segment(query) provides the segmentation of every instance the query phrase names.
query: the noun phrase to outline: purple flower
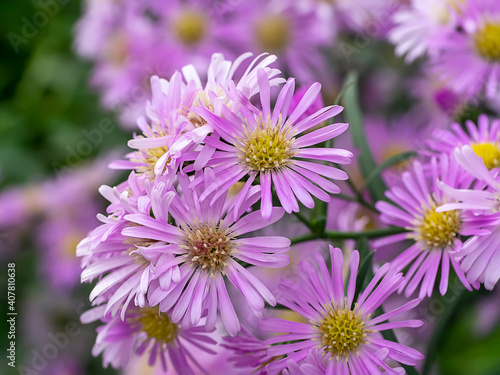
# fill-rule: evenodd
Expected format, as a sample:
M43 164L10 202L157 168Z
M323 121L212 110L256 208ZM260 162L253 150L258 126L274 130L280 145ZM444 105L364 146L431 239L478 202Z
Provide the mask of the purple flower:
M267 353L267 347L262 340L260 340L253 335L249 330L242 326L242 329L238 335L234 337L225 337L222 346L230 351L232 354L228 361L234 362L236 368L245 368L250 369L259 368L260 372L252 372L255 373L264 375L268 373L265 370L265 365L275 359Z
M442 51L436 60L435 71L458 92L473 97L479 94L484 89L487 98L492 99L499 93L500 67L500 3L495 0L469 0L463 3L457 2L459 27L455 29L442 40Z
M272 213L271 190L274 185L279 201L287 213L299 211L297 199L308 208L314 207L313 196L327 202L331 200L328 193L337 194L341 189L330 180L344 180L348 178L346 173L331 166L304 160L308 159L343 164L349 164L352 153L346 150L333 148L312 148L308 147L334 138L346 130L349 124L332 124L305 134L309 130L341 112L342 107L336 106L325 107L299 121L299 119L315 101L319 94L321 85L317 83L313 84L293 111L289 110L294 91L294 79L289 79L280 92L273 110L270 105L270 85L264 71L260 70L258 74L261 110L255 107L247 101L240 111L241 118L227 108L223 108L220 117L202 107L195 109L214 129L215 133L205 139L205 143L213 150L212 155L202 152L207 157L212 156L208 162L208 166L214 166L216 179L199 198L203 200L216 191L214 199L223 194L238 181L246 179L245 185L240 192L235 203L235 212L239 212L239 207L253 184L261 185L261 204L262 216L267 220L271 218ZM201 184L201 178L194 183Z
M302 83L306 84L327 77L328 67L327 61L320 48L330 47L334 39L332 23L327 24L325 20L319 17L315 9L306 9L295 2L284 0L258 0L256 1L244 1L239 5L235 6L234 13L241 22L234 22L226 31L236 36L239 45L243 47L245 51L249 50L257 53L268 52L278 56L280 66L284 71L288 71Z
M467 131L464 131L459 123L452 123L451 130L439 129L435 130L433 139L427 142L428 147L434 151L442 153L452 154L455 148L468 145L477 156L481 157L484 163L489 170L500 166L500 120L497 119L490 122L486 114L481 114L478 119L478 127L470 120L466 121L466 127Z
M154 278L157 282L150 285L148 293L148 301L152 306L159 305L161 311L171 311L171 318L175 323L180 322L183 326L196 325L201 321L203 311L207 311L206 327L209 331L215 326L218 310L220 312L223 324L230 335L234 336L240 329L239 321L227 291L225 283L226 278L244 295L251 309L258 313L264 309L264 301L275 306L275 299L271 292L251 273L241 265L242 262L268 268L278 268L286 266L289 262L289 256L285 253L289 250L290 239L276 236L256 237L241 236L276 222L284 215L284 209L272 207L270 221L263 220L260 211L254 211L240 218L240 213L232 214L235 209L226 198L226 194L219 195L210 205L211 198L201 202L199 198L206 185L193 190L189 188L191 180L187 175L179 174L179 189L182 195L169 191L164 183L160 183L150 192L151 206L139 213L125 215L124 219L136 224L123 229L121 233L126 236L139 239L160 241L168 244L159 249L153 248L144 249L144 255L151 257L157 256L157 250L164 256L173 257L155 263ZM240 206L240 212L246 212L258 200L259 188L254 186ZM205 168L204 175L205 184L210 185L216 178L210 168ZM176 272L180 275L175 279Z
M104 305L85 312L81 317L82 323L89 323L100 319L105 324L97 328L97 339L92 352L95 357L102 353L104 368L110 365L116 369L126 367L131 359L132 354L142 355L147 351L149 358L149 365L154 366L159 359L164 372L172 368L179 374L195 375L195 368L202 369L204 364L197 362L196 355L200 350L211 354L216 354L211 348L216 342L205 333L205 328L201 326L196 327L184 328L174 323L168 313L159 312L157 308L148 307L144 308L131 307L127 309L123 320L116 317L112 317L104 313Z
M229 99L228 94L231 90L239 90L246 98L250 98L258 92L257 77L257 69L263 69L270 81L271 86L281 83L283 79L276 76L281 72L268 66L277 60L275 56L264 54L258 56L247 64L245 72L237 79L235 73L252 54L248 53L242 55L233 62L224 59L223 54L217 53L212 55L212 60L208 70L206 81L204 85L194 66L190 65L184 67L182 75L176 71L169 82L154 75L151 79L152 99L146 107L146 113L150 121L140 117L137 123L142 133L128 142L128 146L137 150L126 155L127 161L116 161L111 164L111 168L122 169L133 169L145 179L152 180L158 175L165 174L174 177L183 154L195 148L214 128L193 111L194 107L203 106L208 110L218 113L223 105L230 107L239 106Z
M393 19L396 25L389 33L389 40L397 46L395 51L398 56L406 55L405 61L411 62L427 53L434 57L439 51L443 36L452 31L456 23L455 8L451 1L445 0L414 0L408 5L403 7L393 15Z
M472 180L470 176L461 169L454 159L444 155L439 159L433 157L428 165L423 165L419 162L414 162L412 171L403 172L402 179L403 185L394 187L385 194L394 204L382 201L377 202L376 207L381 213L381 220L387 224L409 229L408 233L397 234L375 241L374 246L378 247L393 243L398 243L411 239L413 243L390 263L399 271L410 265L400 290L405 289L405 296L410 296L421 283L419 297L431 296L439 269L441 268L441 279L439 283L439 291L443 295L447 292L450 263L461 281L467 289L472 290L455 258L463 244L460 236L478 235L485 234L483 228L485 221L477 218L470 213L457 211L441 212L436 209L443 204L452 201L453 197L438 188L438 180L444 181L450 186L458 188L470 186Z
M456 254L461 260L461 270L467 274L467 280L471 283L483 283L487 289L493 289L500 278L500 215L499 211L500 205L500 183L493 177L496 173L490 172L484 163L483 159L477 155L470 146L464 146L460 149L455 149L455 156L458 162L466 171L479 180L479 187L473 187L469 189L456 189L445 181L439 182L439 187L448 195L455 198L457 202L445 204L438 208L438 212L447 213L451 210L471 210L474 214L475 220L483 222L485 227L491 231L482 236L474 236L467 240L461 249Z
M147 305L145 298L155 263L173 257L169 254L160 252L165 244L160 241L149 239L141 239L124 236L121 232L129 226L134 224L124 219L124 215L138 212L140 207L145 211L150 205L148 198L142 195L142 190L138 188L134 172L129 177L126 190L121 191L117 188L111 188L103 185L100 189L101 194L111 202L108 208L109 216L98 215L99 219L103 224L94 229L77 247L77 255L82 258L82 267L81 282L90 282L98 278L99 280L90 294L90 300L101 304L106 302L106 314L111 310L111 315L115 316L120 308L122 319L131 300L135 305L143 307ZM155 250L147 253L143 250L149 247ZM134 193L139 195L139 199Z
M262 321L261 328L267 331L285 333L266 340L268 346L268 355L279 357L267 366L269 373L278 373L294 361L299 365L307 363L327 374L382 374L382 370L391 371L385 360L392 359L410 365L415 365L418 360L424 358L418 351L403 345L383 339L379 332L389 329L405 327L420 327L423 323L417 320L390 322L385 321L415 307L421 300L412 300L399 308L374 318L372 316L377 308L403 284L403 277L387 264L380 268L365 290L360 293L358 299L354 301L355 287L359 261L358 251L353 252L350 258L350 273L346 294L342 275L343 257L341 249L330 247L332 267L331 275L322 257L316 254L318 269L311 262L302 262L299 267L298 282L294 282L284 279L281 287L282 297L280 303L303 316L310 323L303 323L273 318L268 318ZM314 351L318 353L323 361L308 361Z

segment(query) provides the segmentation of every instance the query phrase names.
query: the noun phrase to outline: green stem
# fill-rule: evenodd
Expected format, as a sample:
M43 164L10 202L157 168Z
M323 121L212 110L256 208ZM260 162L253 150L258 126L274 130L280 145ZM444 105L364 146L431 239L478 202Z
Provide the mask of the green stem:
M360 232L350 232L330 231L326 231L322 234L313 233L297 237L291 239L292 244L295 244L308 241L320 239L327 239L331 240L334 239L338 240L355 239L359 239L364 237L368 239L378 238L407 232L404 228L393 227L391 228L379 229Z
M312 224L302 213L298 212L293 212L293 213L302 223L306 225L311 232L314 232L316 228L314 228L314 226Z
M460 289L460 291L455 300L448 307L440 318L434 330L434 333L428 347L423 368L422 375L428 375L432 369L434 361L435 361L444 337L449 327L459 308L463 304L466 289L465 287Z
M358 196L351 196L340 193L333 196L343 200L344 200L358 203L371 210L376 213L378 213L378 211L374 205L370 203L363 199L360 195Z

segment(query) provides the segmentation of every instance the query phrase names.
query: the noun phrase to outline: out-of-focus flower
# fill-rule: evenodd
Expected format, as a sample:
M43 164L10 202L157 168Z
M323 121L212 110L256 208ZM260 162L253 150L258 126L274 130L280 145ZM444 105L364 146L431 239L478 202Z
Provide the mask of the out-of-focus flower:
M167 245L157 248L144 249L144 253L152 257L162 255L173 258L155 263L154 278L159 278L159 282L149 287L148 296L149 303L154 306L159 304L160 311L171 311L172 320L186 326L199 324L203 311L207 312L206 326L208 331L214 328L219 310L224 325L229 334L233 336L240 330L240 324L224 283L225 276L246 298L249 306L257 313L263 310L265 301L274 306L276 302L274 296L261 282L239 263L244 262L262 267L277 268L285 266L289 263L289 257L286 253L290 246L290 240L283 237L273 236L241 238L241 236L269 225L280 219L285 211L280 208L272 208L270 221L262 220L260 211L255 211L240 218L240 214L232 214L236 207L225 208L226 194L222 194L214 199L209 195L207 200L199 201L199 195L216 179L210 168L206 168L204 172L205 185L193 190L189 188L191 178L180 174L178 178L182 197L166 189L165 185L161 183L150 193L151 207L140 213L126 215L125 219L136 224L123 229L122 234L132 238L162 241ZM246 199L242 201L240 206L241 212L246 212L257 199L259 188L253 187ZM169 223L169 215L173 218L174 224ZM168 198L169 194L173 194L172 199ZM152 210L154 218L149 214Z
M382 201L377 202L376 207L381 213L381 220L387 224L409 229L409 233L403 233L390 236L377 240L374 244L378 247L393 243L400 243L409 239L413 243L390 263L399 271L410 265L401 288L408 298L417 288L421 283L419 297L431 296L439 269L441 265L441 279L439 285L439 292L444 295L448 288L449 269L450 263L458 276L467 289L472 290L455 258L456 253L463 247L461 236L480 235L487 233L483 228L488 223L470 213L457 211L441 212L436 209L443 204L452 201L453 197L438 188L439 179L456 188L469 187L472 181L470 177L457 163L454 159L444 155L439 159L433 157L429 164L424 166L419 162L414 162L412 170L403 173L402 178L403 186L394 187L386 193L387 197L398 206Z
M487 99L493 99L500 91L499 81L500 77L500 3L495 0L470 0L462 2L456 1L459 27L455 29L443 39L443 48L436 60L435 70L442 78L446 82L459 93L463 93L470 97L477 97L483 89Z
M334 41L332 23L326 24L313 9L306 9L296 2L285 0L254 0L242 2L234 11L239 14L240 22L234 22L230 31L239 38L238 42L244 49L258 53L267 52L279 56L279 66L291 76L297 77L299 81L305 84L327 77L326 73L328 66L325 57L320 50L332 45Z
M413 0L394 14L393 18L396 25L389 33L389 40L396 45L396 55L401 56L406 55L406 61L411 62L427 53L434 57L438 53L442 42L443 36L452 31L456 24L456 7L460 0Z
M43 277L55 289L67 290L72 288L80 282L80 263L76 253L77 246L81 239L91 230L95 227L98 222L95 218L95 214L98 210L98 205L94 201L89 201L86 205L78 206L78 210L73 212L76 215L62 214L47 218L43 221L37 229L36 239L40 249L39 261Z
M211 55L218 52L222 53L231 59L236 57L238 36L231 32L231 24L243 22L243 19L238 17L238 13L233 12L229 15L220 14L213 1L201 0L171 0L167 2L159 0L147 0L151 13L155 16L153 37L155 41L156 59L160 60L164 59L172 61L172 65L176 70L188 64L193 64L196 69L206 70Z
M326 107L303 119L299 119L316 99L320 91L321 84L313 83L293 112L289 110L294 91L294 79L289 79L278 95L275 108L271 110L269 80L263 70L259 70L258 75L261 110L248 103L240 109L243 120L224 106L219 116L203 107L195 109L215 130L215 134L206 138L205 142L216 150L206 165L213 166L216 179L201 196L201 201L217 190L215 197L222 195L232 186L244 177L248 177L236 200L234 212L239 212L239 206L258 176L260 180L261 194L261 209L263 218L269 219L272 213L271 186L274 185L281 204L287 213L296 212L300 209L296 198L308 208L315 207L311 195L327 202L331 199L327 192L335 194L340 192L340 188L329 180L344 180L348 178L347 174L337 168L303 160L326 161L342 164L348 164L352 155L350 151L333 148L314 148L308 147L334 138L346 130L349 124L332 124L306 134L303 133L343 111L341 106ZM195 184L203 182L200 178Z
M104 313L105 307L99 306L83 314L81 318L83 323L89 323L100 319L105 324L97 328L98 335L93 350L93 355L103 354L103 364L106 368L110 363L113 368L126 368L133 354L142 355L148 352L149 363L152 367L159 360L164 372L171 368L180 374L195 375L194 368L203 368L203 364L197 360L195 353L199 351L215 354L212 347L217 342L209 337L203 326L184 328L173 322L169 314L161 312L156 308L149 307L143 308L131 307L127 309L123 320L117 317L111 317Z
M316 256L319 272L311 262L303 262L300 266L299 283L283 279L281 304L303 316L310 323L304 323L274 318L266 318L261 324L261 328L267 331L285 333L266 340L269 355L277 358L269 363L267 368L270 373L277 373L288 366L289 361L295 362L299 365L307 363L326 373L359 373L382 374L382 370L391 371L385 360L392 359L414 366L423 355L409 347L383 339L378 335L381 331L394 328L421 326L422 321L412 320L384 323L385 321L413 308L419 303L419 299L412 300L399 308L374 318L372 314L383 303L386 298L397 290L403 282L402 274L397 272L387 264L380 268L365 290L360 293L358 298L354 302L355 288L360 255L355 250L350 257L350 276L347 282L347 293L345 293L344 282L342 275L343 257L341 249L330 247L332 269L330 274L322 257ZM320 358L319 362L305 360L315 351Z

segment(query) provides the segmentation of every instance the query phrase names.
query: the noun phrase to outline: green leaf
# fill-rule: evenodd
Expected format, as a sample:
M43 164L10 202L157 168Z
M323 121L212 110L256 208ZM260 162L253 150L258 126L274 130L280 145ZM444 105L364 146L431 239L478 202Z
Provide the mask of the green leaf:
M362 115L358 99L358 74L352 71L348 76L344 85L347 88L343 100L347 120L349 123L354 146L359 150L358 162L362 175L366 179L370 176L373 171L378 168L368 144L365 134ZM384 193L386 189L386 185L379 175L372 178L367 187L373 200L377 201L385 199Z
M416 151L408 151L392 157L388 159L381 164L366 177L363 186L361 187L361 191L367 188L368 184L369 186L373 180L380 176L383 171L388 168L394 165L404 161L418 154Z

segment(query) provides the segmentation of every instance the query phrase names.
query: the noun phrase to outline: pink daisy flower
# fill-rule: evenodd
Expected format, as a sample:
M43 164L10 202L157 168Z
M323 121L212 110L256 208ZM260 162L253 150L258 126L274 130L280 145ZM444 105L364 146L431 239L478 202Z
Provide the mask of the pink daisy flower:
M456 189L445 181L439 182L439 187L448 195L455 198L458 202L445 204L437 209L438 212L447 213L451 210L472 210L477 218L476 220L482 220L487 228L492 230L485 235L473 237L466 241L462 248L456 254L461 260L461 270L467 274L467 280L471 283L484 283L486 288L492 290L500 278L500 215L499 211L500 193L500 184L495 177L497 173L490 172L482 160L473 150L470 146L464 146L455 150L455 157L463 168L473 176L486 185L484 190L484 185L479 188L465 189Z
M335 106L325 107L301 120L300 119L319 94L321 85L317 83L313 84L293 111L289 110L294 91L295 82L290 78L280 91L273 111L270 104L270 84L265 72L260 69L258 76L260 101L262 109L258 109L248 102L240 110L241 119L227 108L222 108L221 117L202 107L194 110L214 127L215 133L205 139L205 143L211 147L213 153L207 163L214 168L216 179L199 198L204 200L215 191L214 200L223 194L233 185L242 179L246 181L235 203L235 212L239 211L240 206L251 186L255 183L261 187L261 209L263 218L270 219L272 215L271 189L274 185L279 201L287 213L299 211L297 199L308 208L314 207L313 196L326 202L331 201L328 193L337 194L341 189L330 180L346 180L349 176L344 172L331 166L304 160L324 161L341 164L349 164L352 156L350 151L333 148L313 148L309 147L333 138L344 132L349 126L344 123L327 125L317 130L304 134L309 130L341 112L343 107ZM195 185L200 184L203 180L196 180Z
M276 302L272 293L240 263L269 268L278 268L286 266L289 262L289 256L285 253L289 250L290 240L284 237L272 236L242 238L242 235L258 230L279 220L285 214L282 208L272 208L269 222L262 220L260 211L254 211L240 218L241 212L246 212L258 198L259 187L252 187L248 196L239 207L240 213L233 214L234 207L230 205L231 209L227 210L227 199L225 194L221 195L210 204L210 199L201 202L199 197L204 189L214 181L215 177L210 168L205 168L204 179L206 185L193 190L189 188L192 179L184 175L179 175L179 188L183 193L182 197L175 192L173 199L164 199L173 192L166 192L165 184L161 183L150 192L152 217L149 208L140 213L126 215L125 219L138 225L128 227L122 230L123 235L139 239L151 239L168 243L159 249L153 248L143 250L151 257L157 256L157 251L174 258L156 262L155 279L159 278L159 282L151 284L148 293L148 299L151 306L159 305L160 311L171 311L172 320L186 326L199 324L203 311L207 311L206 327L210 331L215 325L218 310L221 315L223 324L230 335L234 336L240 329L240 323L228 294L225 284L225 278L244 295L251 309L257 313L263 310L265 301L274 306ZM168 283L166 275L172 275L172 283ZM178 268L180 276L174 279ZM168 220L170 215L174 221Z
M456 211L443 212L436 210L440 206L454 199L438 188L438 180L444 181L450 186L458 188L470 186L472 178L462 170L454 159L444 155L440 159L432 158L429 164L424 167L420 162L414 162L412 170L403 173L402 178L403 186L394 187L385 194L394 204L382 201L377 202L376 207L381 213L381 220L387 224L405 228L410 232L387 237L374 242L375 248L412 239L412 244L390 263L399 271L409 266L400 290L405 289L405 294L408 298L417 288L421 283L419 297L431 296L440 267L441 269L441 279L439 283L439 291L443 296L448 288L450 263L458 277L467 289L471 290L469 283L466 279L455 257L463 245L461 236L478 235L484 234L484 220L479 220L471 213Z
M137 150L126 155L127 161L116 161L110 165L114 169L133 169L145 179L152 180L159 174L167 174L174 177L182 155L203 141L207 134L211 133L214 128L192 110L195 106L203 106L209 110L218 113L223 105L237 109L238 104L229 99L227 93L234 89L243 94L245 98L251 98L258 92L257 77L257 69L263 69L269 79L271 87L285 81L278 77L280 71L268 66L277 60L275 56L264 54L258 56L246 65L246 70L236 79L239 67L252 55L248 53L242 55L233 62L224 59L223 54L217 53L212 56L212 60L208 70L206 81L204 85L192 64L182 68L183 74L176 72L169 82L154 75L151 79L152 98L146 107L146 113L149 119L149 123L144 118L140 118L137 123L143 135L135 135L133 139L128 142L128 146Z
M105 314L103 305L88 311L81 316L82 323L88 323L100 320L105 324L97 328L97 338L92 352L94 356L103 355L103 364L105 368L111 365L114 369L126 368L134 354L141 356L147 352L149 357L149 365L154 366L158 359L164 371L174 371L179 374L195 375L198 371L205 373L203 364L198 362L195 355L202 351L213 355L217 353L210 347L215 345L216 341L209 337L202 326L185 328L175 324L167 313L159 312L157 308L148 307L144 308L131 307L127 309L123 320Z
M356 280L360 256L355 250L350 257L350 276L347 282L347 294L342 276L343 256L341 249L330 246L332 268L331 275L322 257L316 254L317 267L309 262L302 262L299 267L298 282L294 282L284 279L281 288L282 296L280 303L304 317L310 323L303 323L275 318L264 319L261 324L262 330L285 333L266 340L269 355L278 357L267 366L269 373L278 373L292 363L302 364L315 351L320 355L321 361L308 361L310 365L325 374L382 374L384 369L387 373L395 374L399 372L390 368L386 361L392 359L413 366L424 356L414 349L382 338L379 332L389 329L407 327L420 327L423 323L418 320L384 322L415 307L421 300L415 299L396 309L373 318L374 311L384 302L386 298L397 290L403 282L403 277L387 264L380 268L365 290L360 293L356 301L354 300Z
M389 33L388 37L391 42L396 45L396 55L401 56L406 55L405 59L408 63L428 53L433 57L438 53L443 34L447 34L453 30L456 24L455 10L453 1L445 0L414 0L408 5L403 7L393 15L393 20L396 25Z
M470 97L475 97L484 89L487 98L492 99L499 93L500 69L500 3L495 0L469 0L465 2L457 2L460 29L458 28L444 38L442 51L436 62L435 71L459 93L464 93Z
M438 129L434 131L433 138L427 142L428 147L436 152L452 154L455 148L467 145L471 148L474 153L481 158L488 169L500 167L500 119L490 121L486 115L479 115L477 127L472 121L468 120L465 123L467 131L463 130L460 124L454 122L451 126L451 130L443 129Z
M234 13L241 22L235 22L226 30L238 38L238 45L243 46L244 50L249 50L257 53L268 52L278 56L280 67L291 76L296 77L301 83L309 83L327 77L328 66L327 61L321 49L330 47L334 39L332 23L327 24L319 18L315 9L306 9L296 2L292 2L285 0L259 0L255 1L244 1L234 7Z
M243 22L234 11L225 16L222 21L222 17L213 1L201 0L171 0L167 2L159 0L148 0L151 11L155 17L153 37L155 41L156 58L160 61L165 59L173 61L174 69L178 69L188 64L192 64L198 69L206 70L211 55L218 51L231 58L236 57L234 52L238 50L237 37L230 30L232 23Z

